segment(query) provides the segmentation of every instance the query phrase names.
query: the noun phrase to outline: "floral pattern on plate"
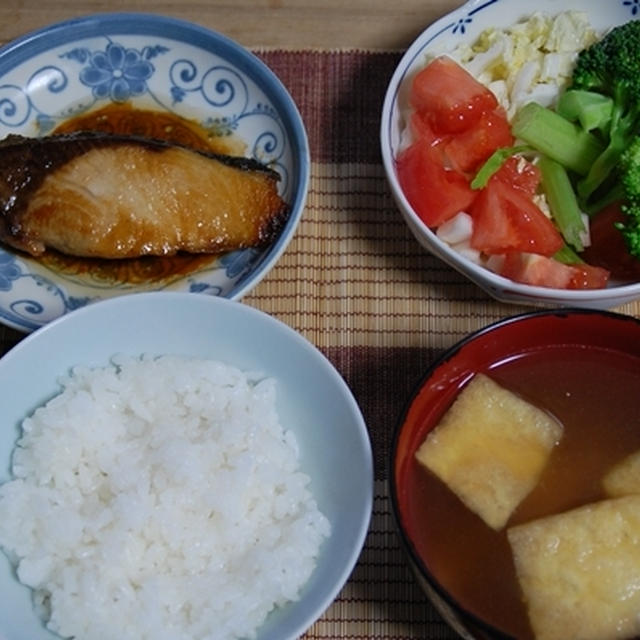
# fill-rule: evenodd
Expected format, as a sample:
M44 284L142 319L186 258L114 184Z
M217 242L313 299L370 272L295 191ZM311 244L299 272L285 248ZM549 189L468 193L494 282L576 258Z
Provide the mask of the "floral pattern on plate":
M0 322L29 332L64 314L99 299L135 292L165 289L203 293L237 299L257 283L273 265L290 240L303 208L308 182L309 162L306 135L300 116L287 91L269 69L255 56L224 36L189 23L158 16L134 14L107 14L63 22L26 36L0 49L0 138L12 133L30 136L46 135L67 119L113 103L128 103L137 107L165 111L197 122L201 127L220 136L235 136L244 144L246 154L272 167L280 174L280 193L291 206L291 215L279 238L263 251L247 250L201 260L172 270L173 263L147 266L148 280L125 277L126 269L116 268L117 275L67 268L54 261L36 260L0 246Z

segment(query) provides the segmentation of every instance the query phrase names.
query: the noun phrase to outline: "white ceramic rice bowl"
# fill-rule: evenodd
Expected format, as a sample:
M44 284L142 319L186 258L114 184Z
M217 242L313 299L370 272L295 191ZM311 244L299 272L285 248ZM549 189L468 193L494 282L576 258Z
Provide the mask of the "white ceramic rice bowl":
M383 104L380 135L383 164L393 197L405 221L418 242L427 250L464 275L498 301L539 306L569 306L602 309L612 308L640 298L640 283L623 284L611 283L608 288L597 290L559 290L516 283L476 264L452 249L422 222L407 200L399 184L395 166L395 158L401 143L401 133L404 127L402 111L407 99L408 77L424 66L427 54L445 53L464 43L473 42L482 31L490 27L507 27L537 11L553 15L561 11L574 10L586 12L593 27L602 30L639 17L637 3L620 0L604 3L598 0L566 0L560 7L555 0L540 0L533 5L525 0L470 0L460 7L427 27L410 46L401 59L390 81Z
M311 478L310 488L319 508L331 522L332 531L321 547L316 569L302 591L301 599L271 613L258 632L257 640L292 640L302 634L329 606L347 580L359 556L367 531L372 507L373 477L371 448L364 419L348 387L331 363L308 341L281 322L245 304L221 298L172 292L153 292L105 300L63 316L28 336L0 360L0 401L3 407L3 427L0 431L0 483L10 479L10 457L24 417L60 391L57 380L76 364L104 368L113 355L169 354L220 360L246 370L258 370L276 379L280 422L294 431L300 450L300 469ZM52 640L59 638L43 626L33 610L30 590L19 583L5 555L0 552L0 639L5 640Z

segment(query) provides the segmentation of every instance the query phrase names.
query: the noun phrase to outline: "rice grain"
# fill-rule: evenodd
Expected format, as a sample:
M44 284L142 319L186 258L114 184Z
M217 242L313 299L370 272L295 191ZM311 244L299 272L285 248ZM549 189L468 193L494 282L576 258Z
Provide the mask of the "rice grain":
M63 637L92 640L230 640L253 637L271 609L297 598L314 569L322 541L330 534L330 525L309 490L309 477L299 468L299 453L294 433L280 424L276 406L276 381L215 361L166 356L158 358L114 357L112 366L97 369L75 368L62 382L62 392L25 419L12 461L13 479L0 487L0 544L16 567L19 580L34 590L36 604L49 629Z

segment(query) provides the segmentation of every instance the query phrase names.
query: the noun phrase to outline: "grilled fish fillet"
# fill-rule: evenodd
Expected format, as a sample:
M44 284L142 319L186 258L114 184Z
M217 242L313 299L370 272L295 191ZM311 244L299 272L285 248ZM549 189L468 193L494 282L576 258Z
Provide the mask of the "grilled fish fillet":
M49 248L78 257L127 258L147 255L166 256L179 252L210 253L263 245L272 241L288 216L288 208L277 192L278 173L251 159L211 154L153 139L83 132L40 138L28 138L12 135L0 142L0 241L37 257Z

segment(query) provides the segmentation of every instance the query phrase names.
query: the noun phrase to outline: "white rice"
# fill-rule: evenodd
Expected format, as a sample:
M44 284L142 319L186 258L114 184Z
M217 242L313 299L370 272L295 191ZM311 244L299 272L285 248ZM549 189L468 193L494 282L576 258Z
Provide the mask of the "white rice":
M219 362L165 356L161 358L115 358L113 366L92 370L76 368L63 382L63 391L23 422L23 433L13 455L13 479L0 487L0 544L16 566L19 580L35 590L34 599L49 628L61 636L85 640L224 640L253 637L271 609L297 598L313 570L321 543L331 530L310 492L308 476L300 471L297 446L293 433L280 424L276 409L276 382L270 378L263 379Z

